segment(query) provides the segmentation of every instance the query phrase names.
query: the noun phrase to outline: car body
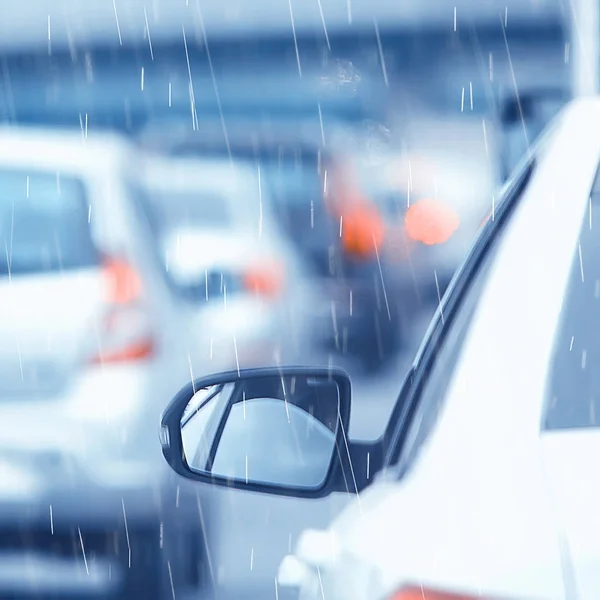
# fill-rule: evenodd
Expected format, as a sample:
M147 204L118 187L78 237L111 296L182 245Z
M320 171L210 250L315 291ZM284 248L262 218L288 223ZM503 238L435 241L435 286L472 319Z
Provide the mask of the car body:
M0 131L1 231L4 245L0 282L0 459L3 474L0 495L0 545L5 567L0 574L0 596L15 597L159 597L173 585L181 590L198 585L194 567L183 566L176 549L197 548L200 528L192 517L185 527L194 534L179 532L173 538L172 519L175 510L170 473L164 470L152 441L164 400L161 396L176 387L175 373L189 377L188 339L190 309L176 302L163 277L161 266L153 257L151 237L134 205L132 175L138 168L138 151L118 136L15 128ZM181 511L187 497L182 490Z
M343 439L336 452L324 456L319 468L330 467L322 487L313 488L239 479L232 482L214 480L214 485L315 500L340 491L359 492L325 530L306 530L279 569L279 586L300 586L300 599L467 600L473 598L547 600L597 597L600 591L597 506L599 487L589 472L600 440L597 418L596 333L599 250L593 214L600 199L600 98L574 101L550 126L501 191L494 217L489 219L449 287L402 386L390 423L381 439L371 443ZM163 424L173 436L174 446L161 437L163 453L174 470L198 481L210 481L209 473L195 473L178 456L179 414L186 399L184 388L163 415ZM341 429L350 400L343 374L336 372L344 410L340 410ZM207 381L214 384L232 379L225 373ZM264 374L248 373L247 380Z
M197 345L205 347L207 363L210 356L224 363L228 360L232 366L258 366L278 361L295 362L308 359L312 323L307 307L316 301L305 269L294 248L282 233L274 217L268 189L263 189L259 172L252 166L219 158L192 159L175 159L154 155L146 157L139 173L139 186L145 190L145 206L167 275L178 292L197 305Z

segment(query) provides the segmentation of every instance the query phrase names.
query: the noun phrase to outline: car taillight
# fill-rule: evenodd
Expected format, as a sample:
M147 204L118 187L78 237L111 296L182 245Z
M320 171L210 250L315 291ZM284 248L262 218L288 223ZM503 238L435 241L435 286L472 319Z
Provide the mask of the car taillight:
M142 284L141 279L137 272L127 261L110 257L106 257L103 262L103 272L106 282L107 302L110 304L127 304L140 298L142 294Z
M125 261L111 258L104 261L104 275L106 283L106 308L97 325L97 339L96 350L90 359L90 363L95 364L115 363L142 360L152 356L155 349L155 340L150 316L143 300L143 291L141 278L135 269Z
M283 268L277 263L271 262L272 263L255 264L247 268L243 275L243 281L245 289L258 295L270 298L274 298L278 297L283 293L285 276Z
M391 600L501 600L498 598L494 598L489 596L478 594L469 594L458 592L449 592L418 586L407 586L402 588L388 599Z
M383 220L376 207L366 204L347 211L347 212L341 216L341 234L343 249L348 254L363 259L369 259L375 257L385 238L385 226Z
M460 221L458 214L449 206L442 202L431 199L422 199L411 205L406 212L404 221L407 235L412 239L427 245L435 245L442 244L449 240L459 227Z

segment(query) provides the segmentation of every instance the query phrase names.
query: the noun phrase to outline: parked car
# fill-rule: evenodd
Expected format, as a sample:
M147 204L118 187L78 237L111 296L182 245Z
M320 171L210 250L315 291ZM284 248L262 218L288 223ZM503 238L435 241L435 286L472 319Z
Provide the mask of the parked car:
M493 220L489 219L450 285L410 368L384 436L372 443L347 440L351 383L344 371L293 367L218 374L184 386L163 414L160 437L164 458L179 475L206 485L316 501L337 492L359 493L325 531L306 530L280 568L279 586L300 586L300 600L321 598L367 600L506 598L548 599L595 598L600 592L597 506L600 487L590 474L600 441L598 424L597 339L596 331L600 253L593 215L600 198L600 99L577 100L553 122L501 191ZM213 393L194 404L201 434L182 435L188 426L184 413L196 390L211 389ZM247 424L242 437L229 442L243 415ZM194 452L208 445L210 453L203 458ZM285 395L296 381L300 394ZM313 406L319 404L321 414L313 416ZM330 413L339 415L331 427ZM253 457L243 460L251 446Z
M193 341L189 308L177 301L166 284L161 263L153 259L152 238L134 204L134 173L139 169L137 148L112 135L71 133L21 128L0 131L0 371L0 546L4 568L0 570L0 597L43 597L164 598L173 588L182 592L199 586L196 556L202 551L197 502L184 485L178 493L155 445L156 424L169 393L191 370L187 349Z
M295 248L283 234L275 219L269 190L261 181L260 173L251 165L231 162L224 158L180 159L148 156L139 172L139 186L145 190L142 202L169 280L178 293L197 307L196 329L198 346L205 348L205 363L217 360L235 367L274 364L278 361L307 360L310 353L311 328L316 327L308 309L318 298Z

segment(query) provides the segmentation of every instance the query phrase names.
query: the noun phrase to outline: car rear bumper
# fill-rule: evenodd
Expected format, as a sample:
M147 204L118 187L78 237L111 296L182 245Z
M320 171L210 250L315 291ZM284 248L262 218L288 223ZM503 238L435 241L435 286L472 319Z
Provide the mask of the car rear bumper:
M98 495L104 500L92 501L97 492L92 488L85 492L81 489L72 496L64 490L27 509L14 507L18 512L17 516L5 506L0 505L0 559L0 597L4 599L52 598L70 600L84 598L119 600L142 598L152 600L166 597L187 592L199 585L201 535L191 510L182 508L177 516L174 507L164 511L159 510L160 503L154 503L152 490L126 495L115 489L108 501L106 490L99 490Z
M200 560L192 567L189 560L197 557L196 547L203 547L196 496L184 492L185 486L176 481L161 456L156 429L160 413L181 381L174 381L170 370L156 362L85 368L59 398L5 399L0 405L0 462L2 483L0 487L0 599L58 598L67 600L83 598L121 599L130 598L159 599L172 596L171 584L179 594L197 584Z

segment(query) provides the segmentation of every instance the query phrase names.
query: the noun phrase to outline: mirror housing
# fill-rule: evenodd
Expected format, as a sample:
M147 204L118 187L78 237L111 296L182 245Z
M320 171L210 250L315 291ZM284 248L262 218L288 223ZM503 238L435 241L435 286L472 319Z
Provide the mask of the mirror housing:
M351 386L349 377L342 369L302 367L271 367L227 372L207 376L188 383L174 397L162 415L159 436L164 458L174 471L185 478L218 486L299 498L322 498L333 492L358 492L369 483L383 462L382 443L351 443L347 436L350 418ZM282 473L290 466L293 474L284 476L285 481L248 477L258 470L249 470L247 450L245 455L246 469L245 477L229 472L221 466L217 468L219 446L226 438L236 442L225 445L230 458L244 456L243 443L250 438L250 450L256 445L262 446L257 457L251 458L250 463L264 473L274 466ZM202 453L201 468L190 466L184 439L182 429L219 395L204 428L193 438L206 446ZM311 391L310 386L326 386L328 391L329 414L334 414L335 427L321 417L297 404L294 395L288 396L285 390L293 387L296 380L300 390L305 390L303 398L312 397L311 408L322 403L317 394ZM303 447L310 456L307 468L290 458L289 448L280 447L284 438L291 431L301 457L298 435L315 428L319 434ZM238 423L233 435L227 435L226 428L237 419ZM301 485L287 479L295 477L294 472L300 476ZM243 408L243 422L239 420L242 409L237 410L238 418L234 414L235 406ZM283 396L271 391L276 387L283 390ZM332 405L332 384L337 391ZM294 431L294 420L303 426ZM264 412L266 402L271 404L269 410ZM258 390L253 395L247 393L250 389ZM255 410L262 403L262 412ZM223 394L225 387L232 392Z

